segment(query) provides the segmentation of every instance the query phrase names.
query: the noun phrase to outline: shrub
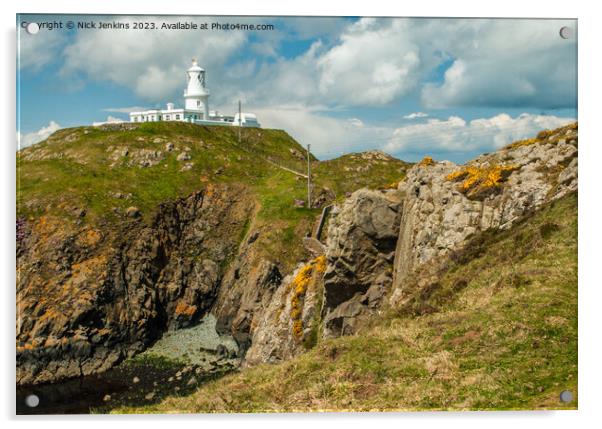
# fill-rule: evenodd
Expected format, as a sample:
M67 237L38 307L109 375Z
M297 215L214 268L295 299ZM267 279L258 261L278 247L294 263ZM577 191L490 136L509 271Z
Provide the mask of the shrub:
M428 156L425 156L417 165L420 167L426 167L435 165L435 162L432 157Z
M315 273L319 275L323 274L326 268L326 259L324 255L322 255L311 261L300 269L294 278L291 284L292 291L290 316L293 323L293 336L297 339L301 339L303 332L302 311L304 298L309 284L314 274Z
M506 166L498 165L483 166L482 167L469 165L464 167L457 171L453 172L446 176L446 180L451 181L462 181L457 189L466 195L470 198L476 198L488 196L492 191L499 189L501 185L513 171L520 167L513 165Z
M539 227L541 237L545 239L549 238L552 234L560 229L560 228L556 223L550 222L546 222Z

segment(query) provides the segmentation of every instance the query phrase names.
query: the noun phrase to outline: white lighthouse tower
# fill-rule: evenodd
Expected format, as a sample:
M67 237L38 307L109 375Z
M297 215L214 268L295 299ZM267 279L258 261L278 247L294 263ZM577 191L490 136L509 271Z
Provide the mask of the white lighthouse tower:
M187 79L187 87L184 92L185 104L185 110L200 111L202 114L202 119L207 120L209 119L209 105L208 107L209 90L205 87L206 79L205 70L198 66L196 59L192 59L192 66L186 71Z

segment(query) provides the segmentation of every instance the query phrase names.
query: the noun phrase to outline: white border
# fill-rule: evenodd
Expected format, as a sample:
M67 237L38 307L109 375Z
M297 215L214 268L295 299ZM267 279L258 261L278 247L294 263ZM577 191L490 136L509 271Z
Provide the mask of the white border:
M468 0L440 1L424 0L393 5L393 1L375 0L366 1L348 0L338 3L321 0L306 0L302 2L230 0L225 2L148 0L142 1L106 1L30 0L26 2L2 2L3 65L1 69L4 99L1 117L4 140L2 150L3 197L1 233L4 282L3 289L2 369L5 375L1 392L2 415L10 426L15 425L26 428L75 427L104 427L108 424L121 426L143 424L151 429L171 424L199 427L205 426L284 427L330 426L363 427L376 423L380 426L407 427L483 428L536 427L592 427L601 421L598 402L600 381L600 338L602 294L602 282L599 276L601 235L600 214L602 151L602 129L599 108L602 93L599 82L601 75L598 41L602 40L600 16L596 14L595 2L558 1L528 2L521 0L505 0L501 2L476 2ZM579 272L579 412L528 412L368 414L202 416L106 416L24 419L14 417L14 305L15 259L14 255L15 153L15 13L64 13L266 15L426 16L579 18L579 123L580 127Z

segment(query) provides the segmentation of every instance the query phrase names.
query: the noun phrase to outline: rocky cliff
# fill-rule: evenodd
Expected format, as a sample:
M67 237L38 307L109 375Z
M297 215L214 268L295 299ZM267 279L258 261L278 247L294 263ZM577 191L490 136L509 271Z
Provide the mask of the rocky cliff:
M289 170L303 171L307 164L301 147L281 130L243 130L244 147L238 144L238 134L229 127L201 127L188 124L163 123L73 128L58 131L47 140L17 153L19 183L17 234L17 384L44 383L101 372L154 344L165 332L191 326L210 311L217 317L217 331L235 337L241 356L261 338L271 303L283 301L284 291L300 262L310 259L301 239L311 234L320 208L295 207L295 201L304 199L307 185ZM336 197L360 186L382 186L403 176L407 164L391 157L367 153L322 163L312 160L316 172L314 193L320 206L330 203ZM281 312L289 334L277 349L304 350L312 342L301 338L318 332L309 319L319 320L319 305L309 312L300 308L322 300L321 276L315 270L315 281L289 296L287 311ZM256 348L250 350L248 362L269 361L264 350L254 358ZM358 171L354 183L347 183L346 170ZM292 355L278 352L278 358Z
M578 137L576 124L556 130L539 133L537 138L516 142L494 153L481 156L461 167L449 162L423 162L412 169L398 188L403 200L403 209L394 265L394 292L390 299L394 305L403 295L403 285L416 267L464 245L469 238L489 229L507 229L524 216L537 210L547 203L577 190Z
M577 125L573 124L556 130L542 132L535 138L516 142L494 153L483 155L464 165L457 165L448 161L437 162L428 157L407 171L407 175L395 191L370 192L362 190L357 192L343 204L339 214L330 221L327 250L328 265L324 279L325 295L325 312L324 335L329 336L356 332L355 327L363 315L373 313L382 301L382 294L389 295L388 305L399 307L410 294L403 294L406 283L415 282L415 270L431 261L443 258L466 244L470 238L490 229L507 229L524 216L537 210L547 203L577 190L577 162L578 146Z
M354 154L316 165L316 195L327 195L321 206L336 200L320 242L312 236L321 210L295 207L295 199L302 199L306 187L291 174L275 168L272 160L296 166L298 148L279 134L264 130L242 151L230 129L164 128L150 132L143 126L114 132L98 130L69 131L19 155L26 172L20 206L24 214L17 224L18 283L17 288L17 383L38 383L100 372L147 348L166 331L186 327L208 312L215 314L218 331L233 336L246 366L291 359L326 339L360 332L374 316L388 309L406 308L415 296L422 296L437 283L431 277L441 274L441 264L485 231L507 229L544 205L577 190L577 124L541 133L536 138L520 141L462 165L427 158L411 167L381 153ZM247 151L264 152L272 143L271 162L259 163ZM351 191L346 176L353 174L357 183L374 188ZM85 152L78 141L93 136ZM130 148L115 155L115 147L126 147ZM69 200L57 187L74 195Z
M326 247L327 268L324 277L324 337L330 337L355 333L355 326L362 318L381 306L384 297L391 288L393 273L392 267L399 230L402 207L402 201L398 192L394 190L384 191L373 191L364 189L356 192L346 200L330 222Z
M17 380L19 384L36 383L89 374L107 369L124 358L142 350L159 337L164 330L182 327L194 322L211 307L216 298L225 264L235 253L253 206L243 186L211 186L186 198L159 205L148 224L134 218L117 230L84 227L77 228L56 218L43 216L37 222L29 223L22 239L18 240L17 329Z
M356 333L375 314L385 307L399 308L407 304L419 290L431 288L440 272L436 270L416 275L416 269L442 259L465 246L472 238L489 229L508 229L517 221L548 203L577 190L577 124L555 130L542 132L535 138L516 142L494 153L483 155L464 165L457 165L448 161L437 162L428 157L407 171L407 177L394 189L377 191L365 189L358 190L334 208L329 223L324 253L326 264L322 281L314 288L323 290L319 301L312 295L304 300L303 315L309 315L302 326L320 326L320 337L327 338ZM295 338L292 319L289 314L294 280L293 276L286 279L274 295L255 332L247 363L284 360L302 352ZM315 312L320 312L319 321L313 321ZM301 337L312 335L308 329Z

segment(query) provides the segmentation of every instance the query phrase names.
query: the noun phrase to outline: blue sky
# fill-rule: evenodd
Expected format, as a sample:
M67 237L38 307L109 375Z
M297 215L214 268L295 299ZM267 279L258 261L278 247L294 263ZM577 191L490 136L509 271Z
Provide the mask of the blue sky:
M19 19L18 124L21 147L37 142L59 128L84 125L113 118L127 119L127 111L142 107L157 107L171 101L181 106L185 70L194 56L207 71L207 83L211 91L210 108L233 114L238 99L242 99L246 110L256 112L263 127L283 128L304 145L308 143L319 158L329 158L350 152L379 149L413 162L426 155L461 162L543 129L562 125L577 118L576 78L577 74L577 40L560 38L559 29L565 25L576 30L575 20L353 18L161 17L20 15ZM20 22L69 21L121 22L273 23L273 31L115 30L42 30L33 36L20 29Z

